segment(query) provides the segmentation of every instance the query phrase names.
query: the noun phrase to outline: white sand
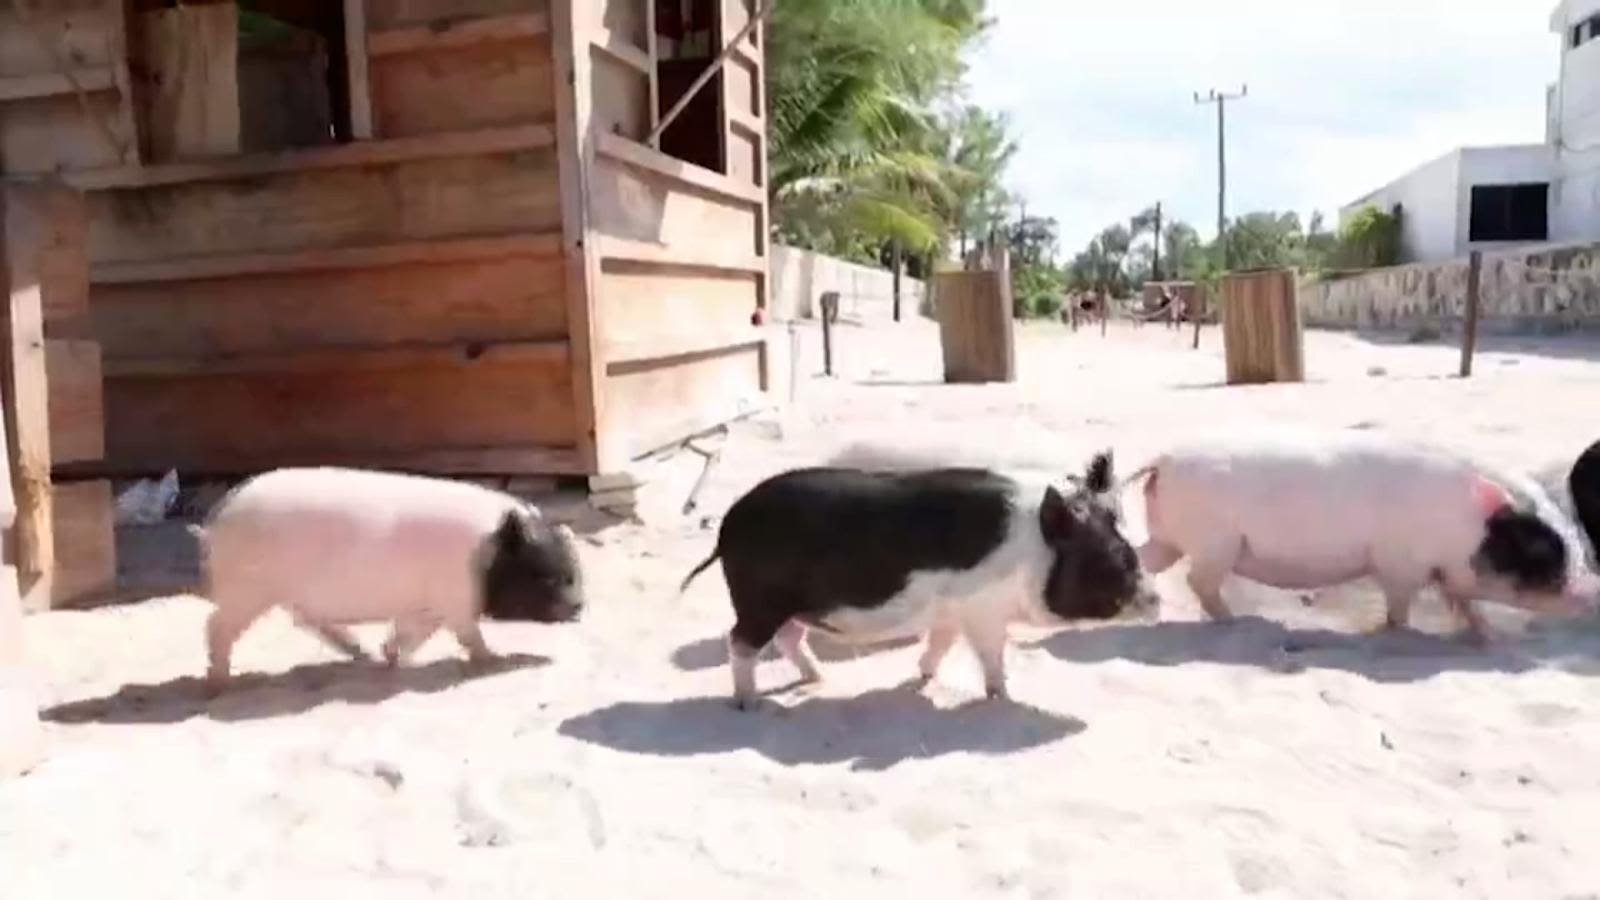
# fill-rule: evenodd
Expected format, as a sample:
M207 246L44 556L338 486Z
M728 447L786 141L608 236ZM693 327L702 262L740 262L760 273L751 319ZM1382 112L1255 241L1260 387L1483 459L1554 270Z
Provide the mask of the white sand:
M30 618L24 637L45 679L52 757L30 776L0 786L0 898L329 896L346 887L352 897L825 897L921 890L920 897L1580 897L1600 892L1600 627L1546 622L1524 634L1518 613L1490 610L1512 636L1489 654L1429 636L1359 638L1382 614L1369 590L1336 590L1308 608L1296 597L1236 586L1235 609L1264 615L1229 626L1198 625L1192 599L1168 582L1166 623L1019 636L1009 664L1015 704L983 703L975 665L963 649L923 694L905 686L917 652L908 646L857 659L823 652L827 683L808 694L781 693L754 716L731 711L720 637L731 619L715 569L680 600L675 584L710 548L713 533L693 522L610 528L584 547L595 609L578 627L489 626L490 644L518 657L504 672L463 682L448 638L435 638L417 668L396 675L341 662L276 616L240 644L241 689L209 704L200 698L204 602L189 598ZM845 329L839 347L846 378L808 381L781 437L757 423L738 429L701 502L709 516L768 473L825 458L862 439L1042 469L1075 464L1096 447L1114 446L1126 472L1179 428L1260 417L1376 427L1461 442L1514 466L1573 454L1600 433L1600 364L1580 359L1586 345L1551 343L1539 354L1484 353L1474 381L1456 381L1450 348L1367 345L1351 337L1313 334L1307 349L1314 381L1306 386L1224 389L1214 330L1198 354L1171 331L1026 330L1019 386L940 387L935 331L921 323L894 331ZM1450 626L1434 600L1419 604L1419 624L1440 631ZM779 687L794 675L776 660L758 670L762 686Z

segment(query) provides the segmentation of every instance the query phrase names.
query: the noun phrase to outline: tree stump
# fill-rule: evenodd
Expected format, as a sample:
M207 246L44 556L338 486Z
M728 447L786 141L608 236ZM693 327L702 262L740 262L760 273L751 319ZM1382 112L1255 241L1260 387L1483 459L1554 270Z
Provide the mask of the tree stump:
M1221 312L1227 381L1229 385L1304 381L1303 325L1298 300L1296 273L1292 270L1266 270L1226 275L1221 286Z
M1009 280L1004 271L940 273L935 280L936 300L946 383L1014 382L1016 378L1015 340L1012 322L1013 307Z

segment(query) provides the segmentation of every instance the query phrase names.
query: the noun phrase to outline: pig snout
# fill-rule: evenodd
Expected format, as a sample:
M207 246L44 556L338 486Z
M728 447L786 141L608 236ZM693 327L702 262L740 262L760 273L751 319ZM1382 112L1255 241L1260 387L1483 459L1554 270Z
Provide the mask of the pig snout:
M1563 605L1567 611L1577 614L1592 614L1600 611L1600 575L1586 571L1570 580L1562 594Z

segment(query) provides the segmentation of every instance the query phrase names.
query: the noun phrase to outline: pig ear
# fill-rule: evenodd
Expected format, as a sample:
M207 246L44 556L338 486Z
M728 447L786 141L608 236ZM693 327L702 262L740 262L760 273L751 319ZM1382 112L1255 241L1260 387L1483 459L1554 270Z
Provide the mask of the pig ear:
M497 549L504 551L514 551L521 547L527 540L526 526L523 518L513 510L508 510L503 516L493 536L493 540Z
M1046 489L1039 511L1039 524L1046 543L1053 544L1066 539L1071 533L1075 524L1072 513L1064 497L1051 485Z
M1475 476L1472 487L1474 501L1486 519L1505 507L1511 505L1511 500L1508 494L1502 487L1482 476Z
M1085 486L1089 492L1097 494L1109 492L1114 487L1114 459L1112 450L1108 449L1094 456L1086 472Z

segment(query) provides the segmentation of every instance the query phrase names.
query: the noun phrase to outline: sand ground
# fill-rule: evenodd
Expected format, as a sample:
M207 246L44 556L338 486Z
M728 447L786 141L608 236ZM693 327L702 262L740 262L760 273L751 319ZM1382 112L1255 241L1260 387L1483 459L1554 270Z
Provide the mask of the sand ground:
M1455 350L1310 334L1308 385L1226 389L1215 330L1192 352L1187 331L1026 327L1020 339L1021 382L987 387L941 386L936 331L921 323L841 331L839 378L816 379L816 334L806 329L794 407L735 429L692 517L663 524L619 524L588 534L583 545L593 608L579 626L490 625L487 640L509 658L496 673L466 678L448 637L435 637L409 671L339 661L276 614L247 635L238 650L239 688L209 703L201 694L203 600L180 595L135 605L30 617L23 636L40 676L53 755L39 770L0 787L0 898L336 896L520 898L881 896L903 891L938 897L1600 897L1600 627L1490 610L1508 637L1485 653L1436 635L1362 637L1382 616L1377 598L1360 586L1304 599L1234 584L1229 597L1247 618L1226 627L1199 623L1192 598L1168 578L1162 623L1019 633L1008 663L1015 703L983 702L974 660L961 648L925 691L908 685L917 650L905 645L866 656L822 648L827 681L813 690L779 692L755 715L730 710L721 638L731 617L716 570L679 598L676 583L711 547L717 514L762 476L868 441L951 458L1056 471L1110 445L1127 471L1183 428L1262 419L1360 425L1456 442L1514 466L1572 456L1600 431L1600 344L1556 341L1489 344L1471 381L1454 379ZM1419 605L1419 626L1442 635L1451 626L1434 600ZM776 660L758 670L762 686L781 688L795 674Z

